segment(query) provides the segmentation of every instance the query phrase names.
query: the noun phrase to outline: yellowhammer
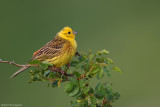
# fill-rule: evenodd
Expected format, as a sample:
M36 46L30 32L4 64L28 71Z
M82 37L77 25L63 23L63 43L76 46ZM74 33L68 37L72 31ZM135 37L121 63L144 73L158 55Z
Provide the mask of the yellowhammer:
M69 27L65 27L59 32L58 32L54 39L49 42L37 51L33 53L33 57L32 60L38 60L42 62L45 61L47 61L51 63L56 67L60 67L68 63L69 63L69 62L72 58L76 52L77 44L75 38L75 34L78 33L74 31ZM31 66L28 65L23 67L12 75L11 77L13 77L20 73L29 67Z

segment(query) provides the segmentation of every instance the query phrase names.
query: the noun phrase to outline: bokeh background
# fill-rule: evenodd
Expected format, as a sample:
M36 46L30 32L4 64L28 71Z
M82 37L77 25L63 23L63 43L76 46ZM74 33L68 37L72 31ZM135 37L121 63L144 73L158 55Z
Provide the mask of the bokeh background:
M114 61L122 70L124 74L121 74L113 71L110 79L113 84L113 89L120 92L121 96L119 100L112 106L117 107L160 107L160 71L159 69L160 59L160 1L159 0L84 0L0 0L0 59L14 61L20 64L24 64L32 57L32 53L38 49L53 38L57 32L65 26L69 26L79 33L76 37L78 44L78 52L86 52L90 49L97 51L105 48L111 53L110 56ZM18 69L17 67L7 64L0 63L0 104L21 104L25 107L70 107L70 102L71 98L66 96L62 84L60 88L55 88L47 87L47 83L38 82L31 84L26 83L29 79L29 74L27 71L16 77L10 80L9 76Z

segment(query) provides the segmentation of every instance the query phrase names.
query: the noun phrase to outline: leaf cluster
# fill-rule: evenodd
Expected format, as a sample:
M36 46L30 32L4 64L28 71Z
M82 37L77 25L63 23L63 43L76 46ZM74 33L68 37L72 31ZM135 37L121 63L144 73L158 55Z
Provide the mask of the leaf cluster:
M110 72L112 71L116 71L121 73L121 71L118 67L114 66L113 65L113 60L106 56L110 53L104 49L104 50L98 52L94 54L90 50L87 54L85 53L80 53L80 56L73 58L70 64L70 67L64 66L59 70L51 69L54 66L48 62L31 61L29 64L36 64L40 66L40 68L33 71L32 70L30 71L31 79L30 78L29 83L36 81L49 81L49 86L51 85L54 87L59 87L62 81L63 82L67 82L67 83L64 88L64 90L68 96L75 98L75 100L71 102L71 106L74 107L112 107L112 103L119 99L120 95L118 92L114 92L112 89L112 84L107 81L107 80L103 82L105 83L99 82L95 87L91 85L91 80L92 80L96 77L98 81L105 77L109 78L110 76ZM65 75L66 72L71 74L69 75Z

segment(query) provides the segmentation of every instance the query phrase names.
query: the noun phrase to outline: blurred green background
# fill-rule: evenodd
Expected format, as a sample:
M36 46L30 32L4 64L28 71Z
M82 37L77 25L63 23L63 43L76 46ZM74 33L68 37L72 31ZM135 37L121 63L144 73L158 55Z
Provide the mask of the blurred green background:
M90 49L94 50L94 52L105 48L111 53L110 57L114 60L115 64L121 68L124 74L120 74L116 72L112 72L111 81L113 84L113 89L121 94L120 100L112 105L115 107L160 107L160 72L159 68L160 42L160 0L85 0L0 0L0 59L14 61L20 64L24 64L32 57L32 53L41 47L55 36L55 34L65 26L69 26L79 33L76 37L78 44L78 52L86 52ZM0 78L0 104L21 104L25 107L70 107L70 102L71 98L66 96L62 84L60 88L55 88L47 87L47 83L37 83L29 84L25 83L29 80L29 74L27 71L12 79L8 78L14 72L20 68L7 64L0 63L0 69L1 73Z

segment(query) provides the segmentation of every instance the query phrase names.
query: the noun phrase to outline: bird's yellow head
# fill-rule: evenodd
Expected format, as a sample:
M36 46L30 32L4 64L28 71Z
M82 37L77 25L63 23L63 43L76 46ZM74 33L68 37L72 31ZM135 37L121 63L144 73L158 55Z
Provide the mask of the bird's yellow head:
M59 33L58 31L58 36L62 37L63 38L68 40L72 40L75 39L75 34L78 33L74 31L69 27L64 27Z

